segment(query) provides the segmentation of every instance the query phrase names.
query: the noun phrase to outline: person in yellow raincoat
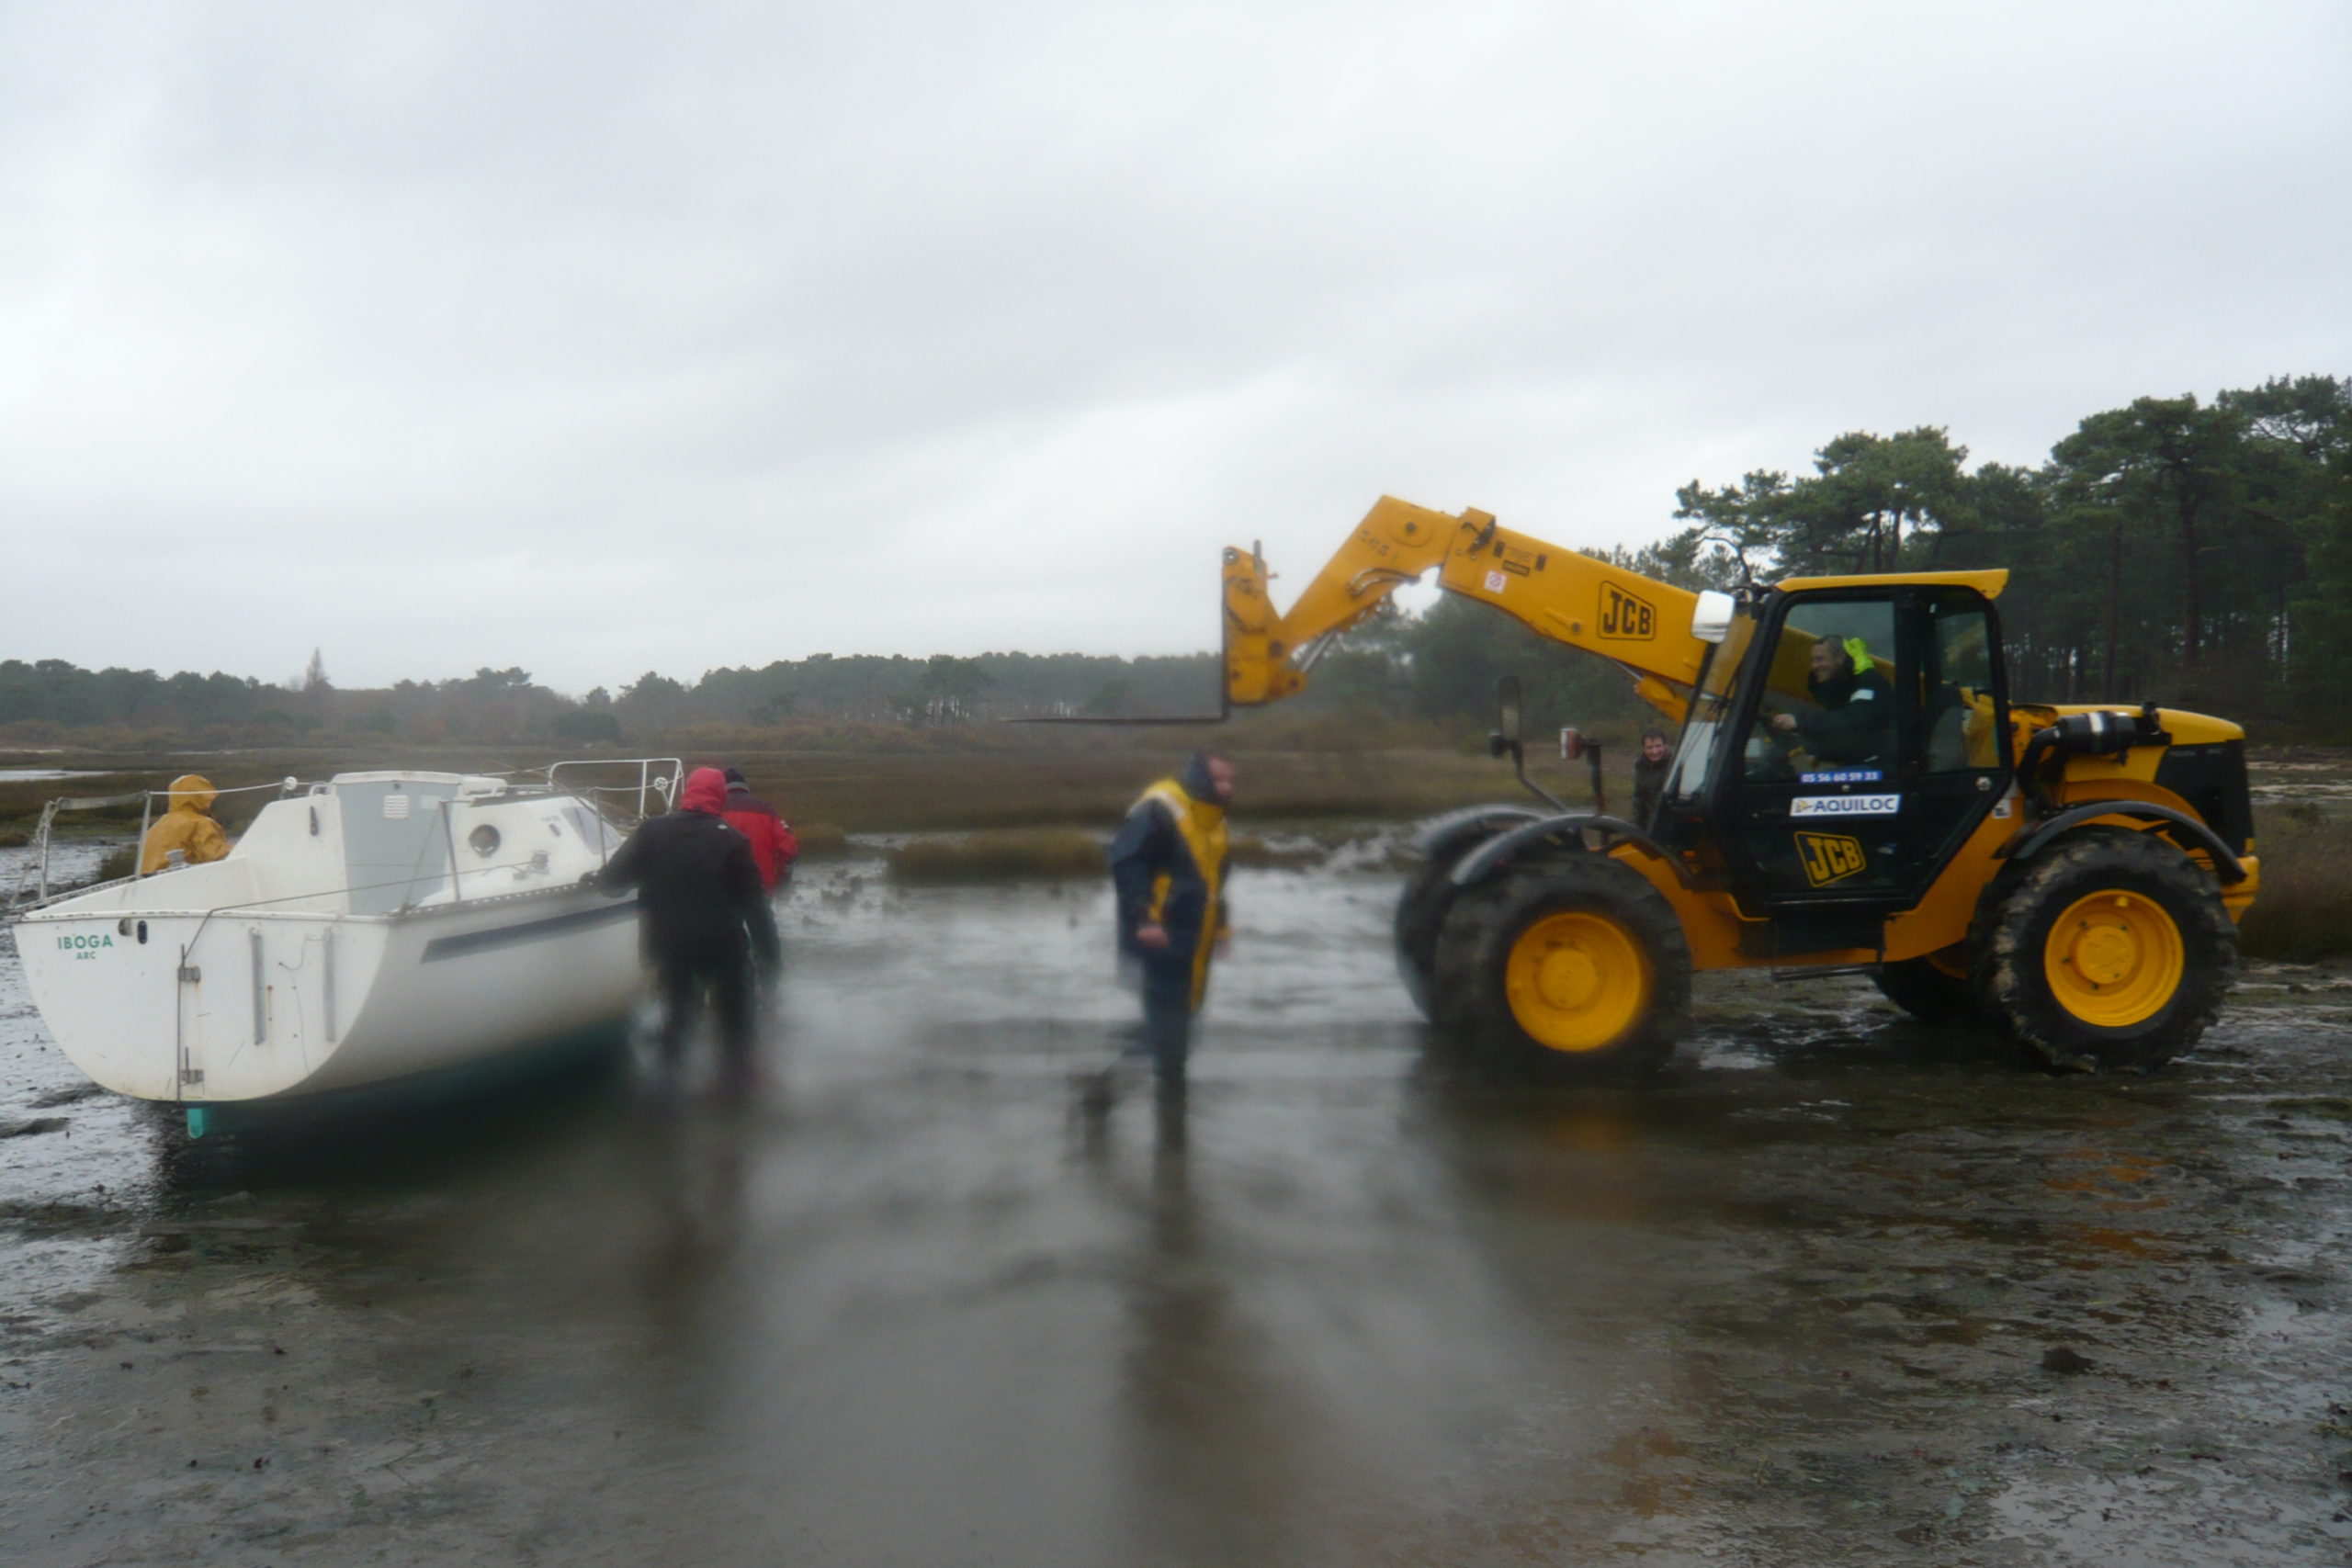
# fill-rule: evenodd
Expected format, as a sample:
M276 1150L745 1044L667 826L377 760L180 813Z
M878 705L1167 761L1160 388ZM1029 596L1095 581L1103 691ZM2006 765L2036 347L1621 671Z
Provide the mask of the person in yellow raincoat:
M1163 1100L1183 1095L1193 1020L1205 998L1212 958L1224 945L1231 931L1226 887L1228 857L1226 815L1234 796L1234 763L1221 753L1197 752L1181 776L1156 784L1136 803L1108 850L1116 897L1119 946L1124 959L1136 966L1145 1020L1133 1055L1149 1055ZM1108 1108L1116 1063L1083 1084L1084 1102L1091 1111Z
M209 812L218 792L203 776L190 773L174 780L169 788L169 810L149 829L142 848L140 869L142 875L166 869L170 852L179 851L187 865L218 861L227 855L231 847L225 832Z

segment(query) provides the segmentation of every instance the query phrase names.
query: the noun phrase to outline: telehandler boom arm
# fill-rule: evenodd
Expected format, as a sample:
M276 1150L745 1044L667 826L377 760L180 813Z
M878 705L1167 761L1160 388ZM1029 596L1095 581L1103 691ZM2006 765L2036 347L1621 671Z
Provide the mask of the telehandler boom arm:
M1635 675L1637 694L1679 722L1709 645L1690 634L1696 594L1500 526L1491 515L1470 508L1454 516L1383 496L1286 613L1276 613L1268 592L1269 573L1258 552L1227 548L1224 559L1226 700L1232 706L1261 705L1297 694L1331 640L1374 611L1396 589L1437 567L1442 589L1497 606L1551 640L1601 655Z

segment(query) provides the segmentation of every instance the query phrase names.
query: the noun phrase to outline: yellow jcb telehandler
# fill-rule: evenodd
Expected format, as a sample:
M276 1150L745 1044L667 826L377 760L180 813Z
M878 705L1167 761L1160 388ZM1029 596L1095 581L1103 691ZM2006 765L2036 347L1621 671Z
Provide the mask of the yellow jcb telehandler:
M2241 728L2183 710L2014 703L2006 689L1996 603L2008 574L1984 570L1787 579L1769 587L1694 593L1504 528L1476 509L1452 516L1384 497L1286 613L1274 610L1259 550L1224 552L1225 681L1228 705L1265 705L1302 691L1319 653L1398 587L1437 568L1441 588L1493 604L1550 638L1610 659L1633 675L1639 694L1682 727L1662 797L1648 821L1574 810L1527 781L1513 698L1494 743L1544 804L1476 807L1429 823L1395 922L1400 970L1426 1016L1445 1028L1560 1063L1640 1065L1664 1055L1684 1024L1693 969L1869 973L1887 998L1921 1019L1986 1018L2059 1069L2152 1071L2193 1043L2215 1018L2237 969L2236 925L2258 886Z

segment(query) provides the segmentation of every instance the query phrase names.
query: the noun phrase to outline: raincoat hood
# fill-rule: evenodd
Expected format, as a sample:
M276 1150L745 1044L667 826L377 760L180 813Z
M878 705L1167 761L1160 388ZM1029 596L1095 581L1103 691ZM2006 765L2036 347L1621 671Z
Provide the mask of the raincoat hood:
M722 773L715 768L697 768L688 775L679 800L681 810L715 814L721 812L727 797L727 785Z
M177 777L169 785L169 809L173 811L187 811L198 814L207 814L217 795L215 787L203 776L192 773Z

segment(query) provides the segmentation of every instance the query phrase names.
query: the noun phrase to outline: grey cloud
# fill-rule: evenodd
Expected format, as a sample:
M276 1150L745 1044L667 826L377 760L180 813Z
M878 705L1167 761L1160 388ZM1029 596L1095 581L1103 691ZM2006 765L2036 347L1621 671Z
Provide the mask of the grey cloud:
M1380 491L1494 510L1569 543L1636 542L1665 531L1678 482L1795 465L1838 431L1945 423L1981 457L2032 462L2083 413L2133 397L2346 367L2349 21L2338 6L1668 6L1044 5L835 7L523 6L27 8L0 15L0 510L21 557L3 654L277 672L320 644L348 683L520 663L569 688L823 650L1172 649L1211 642L1216 547L1258 536L1296 582Z

